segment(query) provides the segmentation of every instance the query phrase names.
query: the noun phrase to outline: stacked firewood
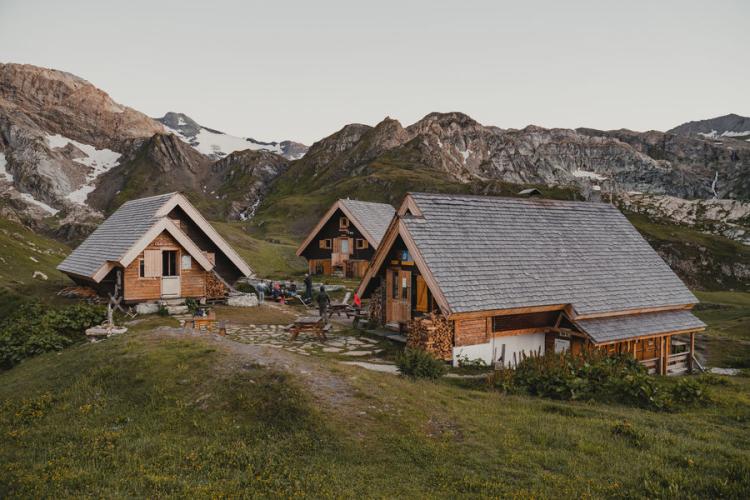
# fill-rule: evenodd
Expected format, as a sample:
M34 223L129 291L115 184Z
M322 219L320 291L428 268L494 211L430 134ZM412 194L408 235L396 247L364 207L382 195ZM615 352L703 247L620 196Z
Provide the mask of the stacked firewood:
M228 292L227 288L223 282L212 272L207 273L206 286L206 294L207 298L212 299L217 299L224 298Z
M369 322L376 325L383 325L385 322L385 292L384 287L380 286L374 290L371 296L369 304Z
M407 347L416 348L420 348L432 354L439 359L448 360L452 358L453 340L454 331L451 323L441 314L432 312L428 315L413 319L409 325L407 340Z

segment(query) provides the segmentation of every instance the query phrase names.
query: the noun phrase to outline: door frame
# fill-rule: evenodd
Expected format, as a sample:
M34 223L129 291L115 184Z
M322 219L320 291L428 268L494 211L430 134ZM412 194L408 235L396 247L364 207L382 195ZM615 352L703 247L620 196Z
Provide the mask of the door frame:
M163 298L178 298L182 296L181 285L181 253L179 248L161 248L162 256L162 274L160 278L160 296ZM165 275L163 266L164 252L174 252L175 256L175 275ZM164 285L165 281L171 281L176 282L177 291L176 294L165 294L164 289L165 289Z
M386 323L406 323L411 320L412 312L411 304L413 292L412 279L412 270L399 268L388 268L386 271ZM397 287L397 292L398 298L393 298L394 286L394 280ZM402 286L405 282L406 287Z

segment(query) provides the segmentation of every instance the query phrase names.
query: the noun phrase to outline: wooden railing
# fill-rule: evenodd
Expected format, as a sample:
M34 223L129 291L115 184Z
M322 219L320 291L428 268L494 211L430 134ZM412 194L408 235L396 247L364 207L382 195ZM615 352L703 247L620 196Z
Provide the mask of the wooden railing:
M689 360L690 352L684 352L682 353L669 355L667 361L667 367L666 371L667 375L680 374L687 372L689 368L688 364Z
M654 358L641 360L641 364L647 369L649 374L654 374L658 373L659 365L660 358L656 357L658 358Z

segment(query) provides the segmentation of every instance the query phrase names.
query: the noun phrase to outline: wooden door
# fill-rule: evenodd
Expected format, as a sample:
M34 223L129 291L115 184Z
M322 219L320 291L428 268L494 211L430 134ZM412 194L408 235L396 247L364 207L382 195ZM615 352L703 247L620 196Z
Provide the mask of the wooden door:
M388 269L386 279L387 290L386 313L386 321L389 323L403 323L408 322L411 318L411 271L405 270Z
M177 250L164 250L162 253L162 266L161 289L161 296L165 298L181 297L181 282L179 273L178 254Z

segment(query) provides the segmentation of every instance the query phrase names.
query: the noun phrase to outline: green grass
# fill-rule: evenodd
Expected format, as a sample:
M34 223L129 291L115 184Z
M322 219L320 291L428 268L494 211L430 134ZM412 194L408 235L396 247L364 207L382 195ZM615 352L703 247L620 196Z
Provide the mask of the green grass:
M50 301L55 300L55 294L63 284L71 284L70 280L55 268L71 250L63 244L36 233L20 225L5 219L0 219L0 314L4 314L20 300L35 297ZM35 270L44 273L48 279L33 278Z
M253 235L249 232L248 225L240 222L229 223L225 222L212 222L213 226L246 261L259 277L269 277L282 278L303 275L307 269L307 263L303 258L296 256L297 243L287 237L281 236L282 239L269 238L265 239Z
M335 378L325 398L310 392L296 369L288 373L259 367L200 339L157 337L142 330L97 344L88 344L34 358L0 375L0 496L45 497L263 496L426 497L488 496L561 497L744 497L750 487L750 380L736 377L728 386L712 386L714 405L670 414L597 404L559 402L522 396L507 396L446 381L435 383L408 380L344 366L330 359L311 359L317 364L311 382L322 388Z
M708 324L707 332L700 337L704 342L707 360L710 366L745 368L750 368L750 293L734 292L695 292L701 303L695 307L696 315Z
M708 234L688 227L655 222L642 215L628 214L628 218L656 250L669 255L669 264L691 288L703 289L713 291L731 291L736 290L750 292L750 280L740 275L727 275L726 271L732 268L736 262L750 265L750 247L724 237Z

